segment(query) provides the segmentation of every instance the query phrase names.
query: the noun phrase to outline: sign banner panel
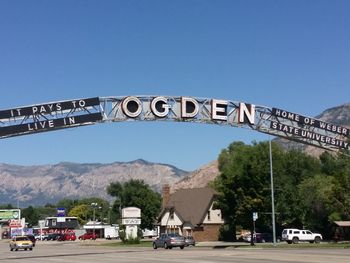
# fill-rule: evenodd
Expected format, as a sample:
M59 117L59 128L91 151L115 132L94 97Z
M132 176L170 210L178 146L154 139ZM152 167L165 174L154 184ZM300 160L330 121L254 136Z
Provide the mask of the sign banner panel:
M18 135L42 131L53 130L60 128L67 128L76 126L80 124L86 124L102 120L102 116L101 113L94 113L90 114L85 114L76 116L72 116L68 117L49 120L45 120L36 122L32 122L24 124L14 125L10 126L0 127L0 135L1 137Z
M279 109L275 108L272 108L272 115L283 118L287 120L293 121L298 123L298 124L311 126L331 132L339 134L344 136L348 136L350 134L350 130L348 128L332 124L319 120L313 118L307 117L294 113Z
M100 105L99 97L93 97L95 98L77 99L78 100L62 101L44 104L35 105L31 106L16 108L5 110L0 110L0 119L14 118L18 117L36 115L45 115L54 113L62 111L80 109Z

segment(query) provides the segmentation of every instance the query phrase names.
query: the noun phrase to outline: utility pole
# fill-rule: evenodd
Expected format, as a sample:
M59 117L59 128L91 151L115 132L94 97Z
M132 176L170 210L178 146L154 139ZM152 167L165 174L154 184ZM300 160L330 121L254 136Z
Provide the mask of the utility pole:
M272 155L272 151L271 138L269 141L269 151L270 167L270 171L271 189L271 196L272 214L272 219L273 237L273 245L276 246L276 232L275 219L275 215L274 198L274 189L273 172Z
M95 238L95 231L96 221L96 217L95 213L96 207L99 205L96 203L91 203L91 205L93 208L93 225L94 223L93 230L93 235Z

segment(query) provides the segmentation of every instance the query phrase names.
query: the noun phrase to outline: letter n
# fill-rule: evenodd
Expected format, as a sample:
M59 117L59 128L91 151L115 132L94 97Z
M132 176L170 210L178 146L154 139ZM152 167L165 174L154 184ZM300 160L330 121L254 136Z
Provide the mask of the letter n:
M255 121L255 105L251 104L240 103L239 106L239 123L244 123L249 122L249 124L254 125Z

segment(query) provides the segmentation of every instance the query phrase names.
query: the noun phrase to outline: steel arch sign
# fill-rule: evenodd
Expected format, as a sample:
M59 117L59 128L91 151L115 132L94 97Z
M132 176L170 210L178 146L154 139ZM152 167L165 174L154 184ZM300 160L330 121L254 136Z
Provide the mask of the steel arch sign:
M76 127L98 123L128 121L162 121L191 122L222 125L245 128L257 131L330 150L336 151L342 149L350 150L349 143L350 130L347 128L295 113L280 109L256 105L248 103L225 100L189 97L153 96L124 96L122 97L99 97L53 102L14 108L0 111L0 139L16 136Z

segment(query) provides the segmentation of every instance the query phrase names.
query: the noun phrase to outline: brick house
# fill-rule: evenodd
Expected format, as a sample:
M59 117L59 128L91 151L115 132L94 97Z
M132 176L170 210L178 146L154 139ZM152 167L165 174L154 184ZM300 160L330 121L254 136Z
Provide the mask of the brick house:
M170 189L167 185L163 187L163 208L158 220L158 224L160 228L160 233L178 233L185 236L189 235L194 237L196 241L218 241L219 229L224 222L221 217L221 211L217 209L213 209L213 204L216 197L216 193L213 189L209 188L181 189L170 195Z

